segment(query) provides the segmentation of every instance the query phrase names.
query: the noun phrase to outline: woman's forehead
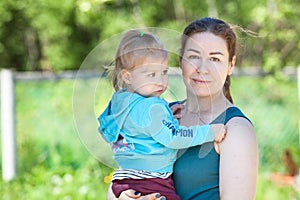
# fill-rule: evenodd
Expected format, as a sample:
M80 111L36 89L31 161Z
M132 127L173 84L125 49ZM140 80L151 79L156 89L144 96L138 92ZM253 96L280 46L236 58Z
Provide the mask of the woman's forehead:
M209 52L227 52L227 46L226 41L222 38L212 33L208 32L203 32L199 33L196 33L192 35L187 39L185 47L185 51L189 49L193 49L198 51L200 52L204 51Z

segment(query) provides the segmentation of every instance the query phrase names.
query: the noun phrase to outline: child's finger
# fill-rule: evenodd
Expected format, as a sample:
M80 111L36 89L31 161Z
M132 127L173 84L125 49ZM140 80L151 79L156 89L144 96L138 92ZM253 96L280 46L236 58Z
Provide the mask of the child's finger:
M170 109L171 109L173 114L177 114L177 112L180 112L184 107L185 106L181 104L177 104L170 107Z
M181 119L182 116L179 112L178 114L174 114L173 117L176 119Z

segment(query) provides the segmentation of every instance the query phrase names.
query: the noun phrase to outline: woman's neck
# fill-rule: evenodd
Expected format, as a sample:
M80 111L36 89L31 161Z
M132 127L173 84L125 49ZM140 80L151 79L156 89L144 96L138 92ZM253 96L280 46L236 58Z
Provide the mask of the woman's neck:
M196 96L193 94L187 94L186 109L186 111L192 113L196 113L204 117L204 118L213 117L211 118L216 117L229 107L233 105L228 101L222 91L220 93L205 97L201 96L203 97Z

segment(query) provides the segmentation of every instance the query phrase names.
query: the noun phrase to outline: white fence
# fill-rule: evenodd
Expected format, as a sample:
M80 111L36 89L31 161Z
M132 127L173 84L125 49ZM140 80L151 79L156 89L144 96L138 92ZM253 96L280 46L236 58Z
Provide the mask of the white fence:
M1 71L1 116L2 138L2 170L3 180L8 181L12 179L16 176L16 147L15 128L15 124L14 122L15 118L14 113L15 115L14 108L14 89L13 72L6 69Z

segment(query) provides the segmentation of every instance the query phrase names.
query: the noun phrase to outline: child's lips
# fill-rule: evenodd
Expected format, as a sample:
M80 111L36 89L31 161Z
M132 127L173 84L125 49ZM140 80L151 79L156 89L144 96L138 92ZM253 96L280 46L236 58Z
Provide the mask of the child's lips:
M166 90L164 89L159 89L154 92L158 93L162 93Z

